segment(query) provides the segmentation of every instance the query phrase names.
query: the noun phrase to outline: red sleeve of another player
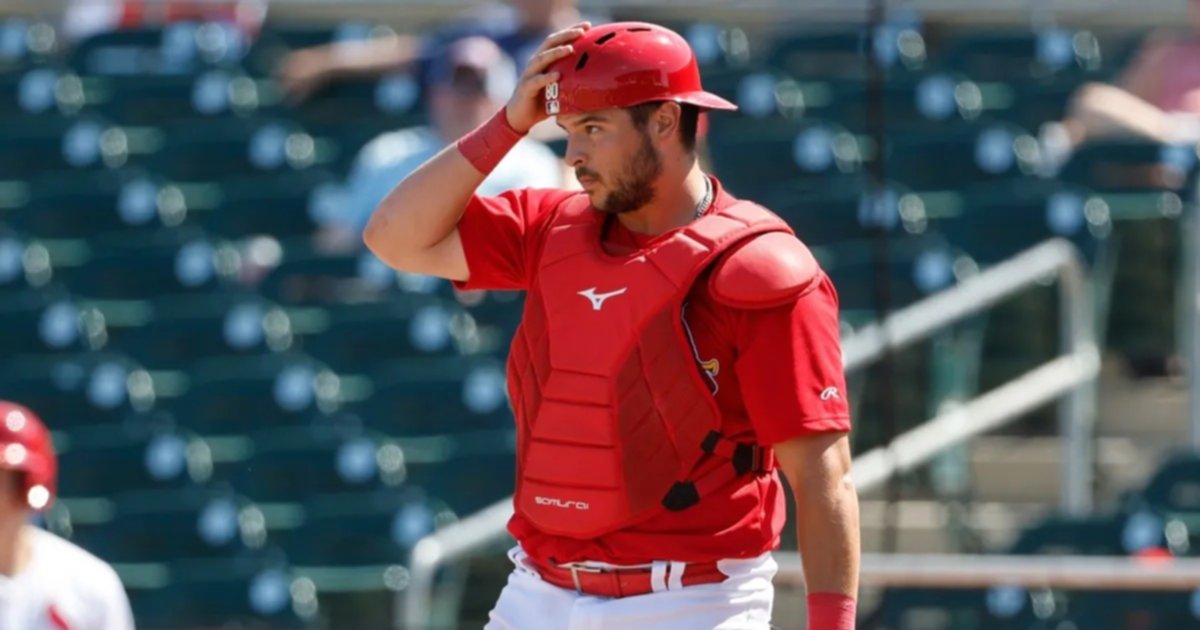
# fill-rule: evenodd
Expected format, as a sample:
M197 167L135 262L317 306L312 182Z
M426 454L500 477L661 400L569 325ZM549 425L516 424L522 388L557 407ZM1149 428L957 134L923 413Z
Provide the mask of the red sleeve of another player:
M741 310L736 325L738 355L735 366L747 411L760 443L775 444L806 434L850 430L850 418L840 344L837 294L829 278L824 275L819 285L788 306L759 310Z
M495 197L473 195L457 226L468 265L469 280L454 283L458 289L526 289L528 284L527 264L539 233L538 226L551 209L570 193L565 191L534 189L519 189L505 192Z

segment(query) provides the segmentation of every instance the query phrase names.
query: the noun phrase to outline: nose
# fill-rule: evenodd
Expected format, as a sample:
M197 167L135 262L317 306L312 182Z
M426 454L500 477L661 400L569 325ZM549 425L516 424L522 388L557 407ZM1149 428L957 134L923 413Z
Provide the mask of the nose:
M577 168L586 164L586 154L580 149L579 144L568 138L564 158L567 164L572 168Z

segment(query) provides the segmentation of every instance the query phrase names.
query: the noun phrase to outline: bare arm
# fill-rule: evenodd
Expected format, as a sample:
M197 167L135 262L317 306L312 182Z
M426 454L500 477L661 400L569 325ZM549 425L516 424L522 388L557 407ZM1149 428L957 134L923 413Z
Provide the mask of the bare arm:
M408 35L397 35L360 42L335 43L299 50L290 54L281 62L277 75L283 90L294 100L303 100L329 82L343 77L375 77L410 67L417 58L420 45L418 38Z
M1157 104L1161 90L1161 79L1164 72L1169 70L1163 67L1171 43L1162 36L1152 36L1141 47L1130 64L1121 74L1117 82L1117 86L1146 102Z
M850 477L851 459L848 434L844 433L823 433L794 439L774 446L779 465L789 483L796 504L798 541L809 593L832 593L857 598L860 557L860 546L858 498Z
M469 271L456 226L472 194L486 177L463 154L456 145L452 145L418 168L394 188L375 209L363 234L366 246L382 260L396 269L464 281L468 279ZM556 74L544 72L549 65L571 52L569 43L583 33L587 26L583 24L549 36L529 63L513 96L503 111L509 126L520 134L526 134L533 125L547 117L539 99L542 89L557 78Z

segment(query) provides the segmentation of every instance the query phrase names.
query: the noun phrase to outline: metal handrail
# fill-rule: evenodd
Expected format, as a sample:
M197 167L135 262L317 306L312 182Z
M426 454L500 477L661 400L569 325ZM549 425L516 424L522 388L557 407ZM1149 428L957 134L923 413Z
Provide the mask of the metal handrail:
M890 352L911 345L958 321L985 310L1011 296L1050 277L1058 278L1063 355L902 435L888 445L854 459L854 484L863 491L929 459L938 451L1008 422L1037 406L1066 395L1058 413L1064 438L1063 510L1078 515L1091 509L1093 448L1091 442L1094 411L1094 381L1099 372L1099 354L1093 334L1093 305L1083 263L1074 245L1062 239L1051 239L965 280L951 288L898 311L881 322L862 327L843 341L843 362L847 372L860 369ZM434 575L440 566L504 537L506 523L514 511L510 497L422 539L412 549L409 584L404 593L400 627L419 628L428 625Z
M995 587L1050 588L1069 590L1106 590L1195 591L1200 588L1200 558L1139 558L1124 556L971 555L863 554L859 581L866 587L910 587L952 589L973 589ZM801 560L796 553L777 558L781 569L774 580L778 584L803 587Z

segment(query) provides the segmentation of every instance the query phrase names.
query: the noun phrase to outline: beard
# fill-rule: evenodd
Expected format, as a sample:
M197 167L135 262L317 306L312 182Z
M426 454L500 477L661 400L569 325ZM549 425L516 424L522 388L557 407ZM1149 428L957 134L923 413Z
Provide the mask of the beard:
M609 188L607 194L602 203L596 205L596 209L606 214L616 215L636 210L652 202L655 196L653 182L662 172L662 163L648 136L643 134L643 142L626 167L610 180L614 183ZM590 176L597 180L597 175L589 171L580 170L577 174Z

